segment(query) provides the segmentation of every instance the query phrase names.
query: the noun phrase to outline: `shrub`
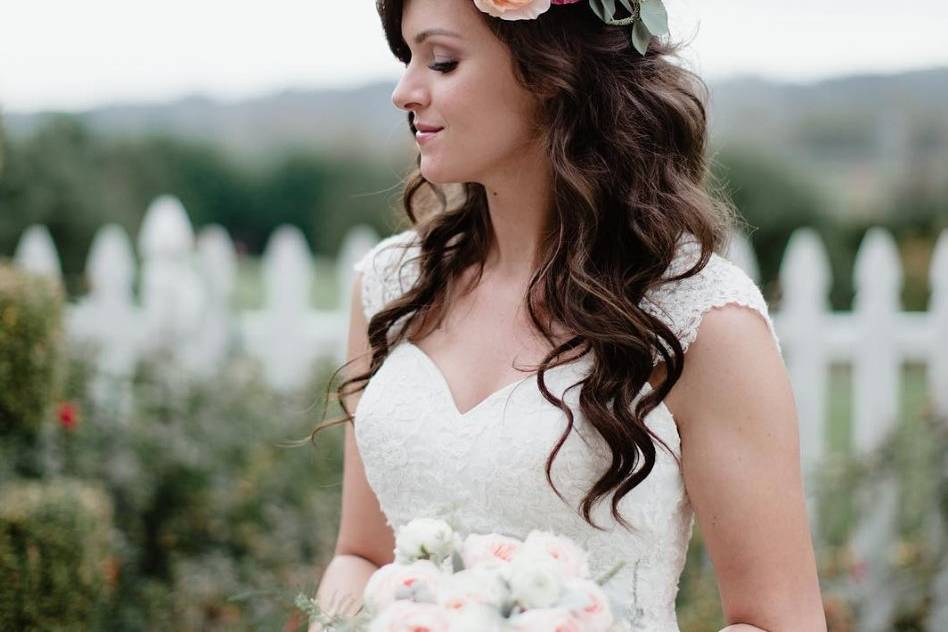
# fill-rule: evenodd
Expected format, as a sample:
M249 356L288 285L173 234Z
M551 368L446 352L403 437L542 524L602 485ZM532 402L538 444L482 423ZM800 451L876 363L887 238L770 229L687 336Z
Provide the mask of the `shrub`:
M54 400L58 381L61 374L62 320L63 303L62 294L56 284L44 278L19 271L8 264L0 263L0 434L35 434L47 412L48 404Z
M317 371L311 383L293 395L278 394L264 384L258 363L237 355L223 362L220 373L207 379L180 380L180 371L157 356L144 359L129 383L133 403L129 409L99 403L90 395L89 382L95 371L79 355L72 355L65 397L76 405L82 420L73 430L59 429L52 423L47 451L59 456L45 460L56 464L66 476L97 481L112 496L120 573L113 598L101 614L108 626L93 629L150 630L252 630L279 629L278 619L291 609L272 597L274 593L314 592L320 568L330 557L338 519L342 442L338 432L318 446L282 447L282 442L306 437L314 422L313 402L325 389L326 370Z
M65 479L47 482L29 481L9 483L0 488L0 587L0 630L84 629L96 613L110 586L110 539L112 508L107 495L97 487Z

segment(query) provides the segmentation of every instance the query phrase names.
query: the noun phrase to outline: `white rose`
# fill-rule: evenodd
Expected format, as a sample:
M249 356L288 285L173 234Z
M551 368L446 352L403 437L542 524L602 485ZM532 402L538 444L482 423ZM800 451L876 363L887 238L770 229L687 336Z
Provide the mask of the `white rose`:
M590 578L590 571L588 553L568 538L559 536L547 531L533 530L528 535L523 544L523 548L541 556L547 556L556 563L562 576L571 577Z
M369 612L378 612L390 604L401 599L433 603L438 600L438 590L445 577L436 565L428 560L418 560L408 565L393 563L382 566L371 575L363 592L363 604Z
M565 594L562 600L562 605L570 610L583 625L583 629L592 632L608 632L614 621L609 599L604 590L593 580L582 578L568 578L564 583Z
M441 567L445 561L450 561L452 553L460 546L460 538L446 522L438 519L424 518L417 518L398 528L396 536L396 544L395 553L396 561L403 564L409 564L420 559L429 559Z
M510 569L509 580L513 599L525 609L538 608L547 608L555 605L559 602L562 592L563 585L559 570L555 563L547 557L522 549L512 561Z
M506 632L505 621L498 611L491 607L486 605L473 603L460 610L449 610L449 632Z
M494 568L485 564L477 567L460 571L445 578L439 592L439 605L449 610L462 610L472 605L486 605L499 611L511 597L509 588L499 568Z

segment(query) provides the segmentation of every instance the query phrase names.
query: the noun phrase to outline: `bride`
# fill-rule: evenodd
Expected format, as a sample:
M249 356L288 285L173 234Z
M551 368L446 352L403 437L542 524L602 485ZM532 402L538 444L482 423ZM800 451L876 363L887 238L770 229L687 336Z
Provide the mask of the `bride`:
M721 255L734 221L734 210L711 193L704 82L671 60L679 49L663 39L665 11L659 0L378 0L377 6L391 51L406 67L391 100L406 113L418 146L418 168L406 183L403 204L411 225L376 245L355 265L346 378L337 391L347 416L316 428L345 423L343 498L336 552L321 579L316 598L325 609L347 597L354 612L371 572L393 560L394 530L416 517L440 517L462 532L495 532L523 539L532 528L567 535L588 551L594 574L626 562L606 586L632 630L677 632L675 600L694 521L698 522L716 573L727 631L825 631L826 626L804 498L795 403L767 306L753 281Z

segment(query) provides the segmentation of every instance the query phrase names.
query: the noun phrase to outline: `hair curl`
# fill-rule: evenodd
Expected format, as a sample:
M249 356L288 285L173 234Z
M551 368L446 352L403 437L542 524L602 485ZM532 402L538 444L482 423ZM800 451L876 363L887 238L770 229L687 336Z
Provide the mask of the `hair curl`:
M537 132L549 153L553 171L552 225L540 244L540 264L532 275L525 301L532 323L553 347L537 372L537 384L545 399L565 412L568 424L546 462L546 479L561 499L550 473L553 461L573 428L573 411L545 387L544 374L558 358L574 350L593 354L593 370L580 384L579 410L611 448L611 464L581 502L582 518L599 530L590 517L592 506L613 491L612 515L619 524L631 529L618 510L618 502L649 475L657 457L652 438L669 447L646 426L644 418L663 401L681 375L685 354L674 332L639 305L645 293L660 284L698 274L715 251L723 252L737 213L713 180L707 155L707 85L694 72L674 63L683 44L654 40L645 56L638 54L621 28L605 25L584 3L558 6L534 20L509 21L483 16L490 29L511 51L516 79L539 100ZM408 178L403 193L403 210L420 237L419 274L414 287L372 316L367 328L372 357L369 371L340 383L335 394L346 415L316 427L311 438L321 429L354 420L342 397L362 391L395 345L405 339L413 326L440 322L448 306L445 301L464 270L476 265L479 281L490 242L490 222L485 188L477 183L463 183L454 198L441 186L427 181L417 168ZM390 50L406 64L412 55L400 32L404 0L376 0ZM684 232L691 233L702 246L696 265L674 277L663 278ZM653 351L665 363L664 380L632 408L631 404L653 372ZM544 318L563 325L573 336L557 346ZM393 338L388 330L404 319ZM409 128L414 132L413 115L408 113Z

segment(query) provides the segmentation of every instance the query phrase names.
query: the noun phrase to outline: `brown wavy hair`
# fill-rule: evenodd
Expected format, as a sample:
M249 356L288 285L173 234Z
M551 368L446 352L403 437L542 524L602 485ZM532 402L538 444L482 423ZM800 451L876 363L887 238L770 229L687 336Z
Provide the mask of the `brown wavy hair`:
M618 502L649 475L656 461L654 439L669 447L644 424L645 417L663 401L681 375L685 354L674 332L638 304L657 285L698 274L715 251L724 251L736 214L711 175L708 155L707 86L695 73L674 62L683 44L655 39L644 57L633 48L624 29L602 23L585 2L555 7L535 20L509 21L484 16L486 24L511 52L517 81L538 98L539 116L535 127L553 163L552 226L540 244L540 264L531 277L525 303L533 324L553 347L536 373L542 396L566 414L567 426L546 462L546 478L557 495L564 498L551 479L551 465L574 425L573 411L545 387L544 374L557 359L574 351L593 354L593 370L581 381L580 412L605 440L612 453L611 464L582 500L581 515L591 526L591 507L612 492L612 515L620 525L632 528L618 512ZM342 382L334 392L346 416L319 425L310 436L329 426L355 421L342 397L363 390L393 348L417 325L435 326L446 315L448 296L464 271L475 265L479 281L490 242L490 222L484 186L464 182L452 197L446 188L426 180L416 167L404 184L403 210L419 237L420 253L402 263L417 262L419 274L413 287L372 316L367 327L372 359L369 371ZM377 7L391 52L407 65L411 54L400 32L404 0L377 0ZM698 263L676 276L663 277L686 231L701 244ZM665 363L664 380L632 408L632 403L653 371L653 352ZM563 325L572 337L557 346L546 318ZM409 127L414 134L413 115L408 114ZM389 330L404 318L404 327Z

